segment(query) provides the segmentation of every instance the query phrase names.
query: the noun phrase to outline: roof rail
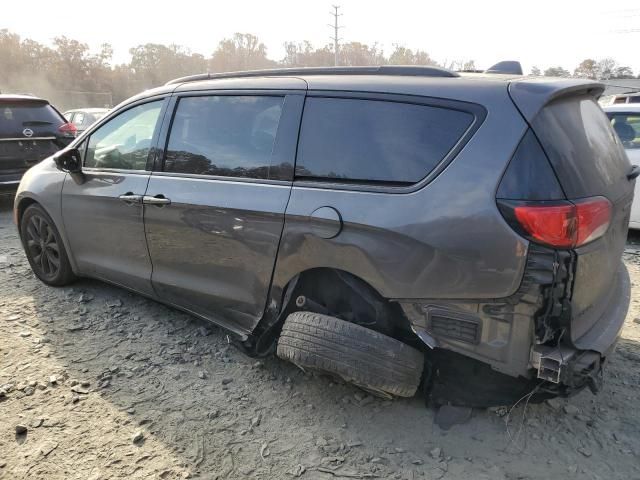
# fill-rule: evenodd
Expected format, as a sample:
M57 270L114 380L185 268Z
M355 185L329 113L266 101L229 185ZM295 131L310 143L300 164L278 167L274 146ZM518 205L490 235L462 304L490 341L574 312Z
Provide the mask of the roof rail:
M384 65L382 66L331 67L311 67L253 70L235 72L213 73L207 73L187 76L171 80L164 85L166 85L214 79L236 78L266 76L292 76L315 75L378 75L434 77L460 77L457 73L443 68L431 66L406 66Z

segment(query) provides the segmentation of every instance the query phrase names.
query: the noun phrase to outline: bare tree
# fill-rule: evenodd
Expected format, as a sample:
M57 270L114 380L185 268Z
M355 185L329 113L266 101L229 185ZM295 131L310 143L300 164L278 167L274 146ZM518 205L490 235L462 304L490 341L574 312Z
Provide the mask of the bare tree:
M616 65L616 61L612 58L604 58L598 62L597 66L598 74L598 78L601 79L606 80L610 79L614 72Z

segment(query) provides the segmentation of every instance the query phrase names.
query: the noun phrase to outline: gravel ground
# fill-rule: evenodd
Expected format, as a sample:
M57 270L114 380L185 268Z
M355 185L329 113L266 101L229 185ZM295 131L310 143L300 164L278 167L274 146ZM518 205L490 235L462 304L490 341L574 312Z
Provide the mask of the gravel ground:
M386 401L371 397L356 388L304 372L274 357L260 361L248 358L229 345L225 331L121 289L85 279L68 288L55 289L44 286L31 274L11 219L10 203L0 203L0 479L100 479L115 478L290 479L390 478L395 479L544 479L561 477L587 479L640 479L640 409L636 409L639 398L640 334L640 235L630 240L625 256L634 284L634 298L619 346L607 369L604 390L596 397L585 391L569 400L555 400L539 405L475 412L469 422L444 431L434 424L434 411L425 407L421 399Z

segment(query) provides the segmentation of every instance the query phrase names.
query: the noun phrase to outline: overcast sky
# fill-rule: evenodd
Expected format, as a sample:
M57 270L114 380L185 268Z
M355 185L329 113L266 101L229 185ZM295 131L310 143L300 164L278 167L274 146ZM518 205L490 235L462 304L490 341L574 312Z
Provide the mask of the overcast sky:
M474 59L478 68L485 68L501 59L519 59L527 71L535 65L542 69L558 64L572 71L579 61L588 57L599 59L609 56L640 73L640 0L537 0L533 2L497 0L468 1L452 0L391 1L335 0L341 6L344 41L359 41L370 44L377 42L388 54L394 44L425 50L439 63ZM27 3L9 0L3 0L0 9L0 27L48 44L54 36L64 35L88 43L93 49L105 42L112 44L116 63L128 61L128 48L145 43L176 43L208 56L222 39L236 32L254 33L266 44L270 58L278 60L283 56L283 41L308 39L317 47L330 41L331 1L278 0L248 1L182 0L169 2L142 0L88 0L69 3L46 0L31 0Z

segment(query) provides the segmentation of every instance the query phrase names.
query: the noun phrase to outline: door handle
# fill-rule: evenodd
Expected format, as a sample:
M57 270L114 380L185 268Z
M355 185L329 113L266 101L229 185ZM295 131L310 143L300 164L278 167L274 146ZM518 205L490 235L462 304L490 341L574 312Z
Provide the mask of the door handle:
M143 196L141 195L133 194L132 192L128 192L124 194L119 196L118 199L122 200L124 202L129 205L141 204L143 201Z
M146 205L153 205L161 207L162 206L171 204L171 200L165 197L161 194L153 196L148 196L146 195L142 197L142 203Z

